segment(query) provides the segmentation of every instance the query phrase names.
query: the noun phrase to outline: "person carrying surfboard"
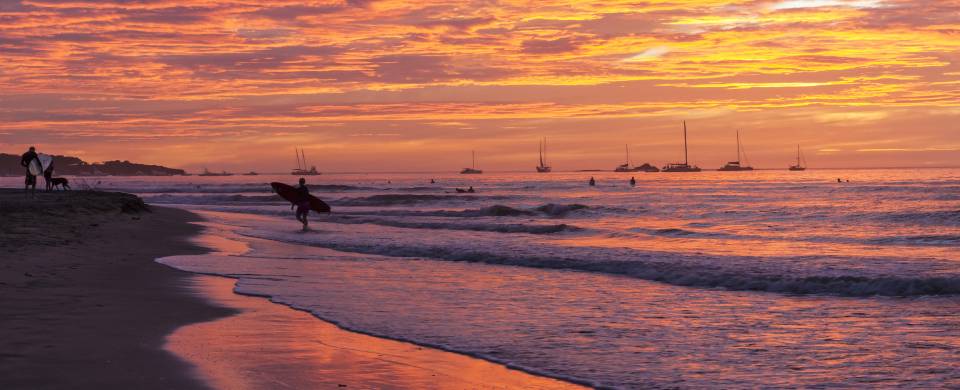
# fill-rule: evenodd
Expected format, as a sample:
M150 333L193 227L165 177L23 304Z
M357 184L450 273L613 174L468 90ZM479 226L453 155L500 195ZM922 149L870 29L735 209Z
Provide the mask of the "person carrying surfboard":
M296 208L296 217L303 225L303 231L308 231L308 222L307 217L310 210L310 197L309 190L307 187L305 178L299 178L299 185L295 187L298 195L298 198L295 204Z
M30 170L30 164L39 157L35 150L35 146L31 146L27 152L22 155L20 163L22 167L26 168L25 176L25 191L32 189L35 194L36 183L37 179L36 175L32 174Z
M292 186L278 182L271 182L270 184L274 192L283 199L291 203L291 209L296 208L296 217L299 222L303 223L303 231L308 230L307 216L310 210L319 213L331 213L331 207L321 200L310 194L304 178L300 178L298 186Z

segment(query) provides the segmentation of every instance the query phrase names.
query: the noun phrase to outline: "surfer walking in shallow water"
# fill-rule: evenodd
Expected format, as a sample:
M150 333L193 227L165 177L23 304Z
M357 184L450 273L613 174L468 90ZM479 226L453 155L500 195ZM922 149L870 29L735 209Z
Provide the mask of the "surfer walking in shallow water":
M296 208L296 219L303 224L303 231L309 230L307 217L310 211L312 210L318 213L331 213L331 207L321 200L310 194L304 178L300 178L298 186L291 186L287 184L278 182L271 182L270 185L275 193L285 200L291 202L291 209Z
M303 231L308 231L308 222L307 218L310 210L310 199L309 190L307 187L305 178L299 178L299 185L295 187L298 194L297 202L291 206L291 208L296 207L296 219L303 224Z

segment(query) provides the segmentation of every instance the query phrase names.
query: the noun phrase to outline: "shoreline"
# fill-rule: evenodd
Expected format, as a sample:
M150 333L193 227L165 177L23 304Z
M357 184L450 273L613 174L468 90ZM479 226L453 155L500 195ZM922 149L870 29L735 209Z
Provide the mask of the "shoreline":
M280 313L275 315L285 317L285 322L293 322L308 318L307 323L318 328L331 328L335 331L324 330L325 333L333 333L372 344L397 344L428 351L435 355L458 362L460 366L468 364L483 367L486 371L501 372L498 388L516 388L515 380L524 381L522 388L544 388L543 382L547 384L545 388L558 389L573 389L594 388L594 384L587 381L545 373L532 368L507 362L486 356L460 351L441 345L431 344L405 338L386 335L346 326L339 322L316 314L306 309L281 302L275 302L272 295L236 291L235 285L240 279L234 275L207 272L185 268L184 271L192 273L198 277L192 289L205 299L213 298L210 302L215 305L227 307L238 310L242 316L245 309L242 298L223 298L223 286L217 286L218 282L209 280L224 279L229 281L230 287L226 289L233 296L264 301L268 304L280 308ZM224 257L245 255L250 249L250 245L234 232L224 234L225 230L218 229L205 224L204 230L194 237L193 241L209 250L203 256ZM216 335L210 334L204 337L197 337L194 343L203 341ZM465 381L454 377L453 383L466 385ZM230 322L232 318L222 318L214 321L223 322ZM504 375L515 375L516 379L505 380ZM169 256L175 262L174 258L189 258L193 256ZM156 259L160 264L167 264L166 258ZM430 387L436 388L438 383L429 383ZM204 324L192 324L184 327L196 326ZM420 366L432 364L420 362ZM384 384L377 384L377 388L382 388ZM277 308L265 310L276 312ZM314 325L317 321L324 326ZM428 360L437 361L441 359L434 358ZM167 265L173 268L178 268L173 265ZM235 358L243 359L242 355ZM218 360L228 360L223 357ZM475 382L472 388L477 388ZM465 388L460 386L453 388Z
M198 220L195 214L179 209L152 207L148 213L140 199L128 194L99 192L37 193L37 197L25 201L22 190L0 190L0 230L3 234L0 244L4 259L0 264L0 335L0 387L14 389L75 388L206 389L208 385L199 380L186 362L162 349L166 335L183 325L215 319L232 314L232 310L216 306L188 293L185 287L192 274L155 263L154 258L176 254L200 254L206 251L188 240L201 229L189 222Z
M266 297L233 292L236 279L224 276L198 273L192 277L191 290L215 304L237 310L237 314L209 321L185 325L168 336L165 349L193 363L202 377L216 388L254 389L278 386L292 388L376 388L393 389L420 388L454 389L473 388L580 389L585 387L553 378L534 374L476 357L399 340L381 337L346 329L303 310L272 302Z
M131 194L98 192L38 192L36 198L26 198L20 190L0 189L0 252L5 255L0 267L0 333L6 336L0 340L0 389L114 388L163 389L258 388L287 387L293 377L306 386L401 388L582 388L574 384L467 355L348 330L305 311L233 291L235 279L186 272L156 261L163 257L210 254L209 243L197 242L204 229L201 216L183 209L149 206ZM219 337L226 328L248 336L247 348L235 355L236 340ZM211 373L235 370L246 366L248 377L234 376L227 380ZM264 347L274 350L269 362L265 360ZM191 341L178 343L185 335Z

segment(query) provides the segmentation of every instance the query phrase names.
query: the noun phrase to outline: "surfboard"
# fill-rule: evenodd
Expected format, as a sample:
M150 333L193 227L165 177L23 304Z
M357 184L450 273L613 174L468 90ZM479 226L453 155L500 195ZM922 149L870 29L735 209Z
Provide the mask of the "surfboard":
M284 199L293 203L297 202L299 198L299 195L295 187L282 183L272 181L271 186L275 192ZM331 212L330 206L318 198L312 195L309 195L310 209L316 212L323 213L327 213Z
M40 162L37 158L32 159L28 164L28 171L31 175L36 176L41 176L43 171L42 166Z
M53 162L53 156L41 153L39 153L37 158L38 159L41 165L42 171L46 171L52 166Z

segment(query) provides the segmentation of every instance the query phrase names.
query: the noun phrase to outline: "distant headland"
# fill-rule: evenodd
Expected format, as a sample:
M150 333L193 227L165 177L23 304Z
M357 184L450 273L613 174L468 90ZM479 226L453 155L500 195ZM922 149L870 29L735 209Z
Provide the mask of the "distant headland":
M187 175L184 170L155 165L142 164L117 160L98 163L87 163L79 158L70 156L54 155L55 174L60 175L83 176L166 176ZM25 169L20 166L20 155L0 153L0 176L16 176L23 175Z

